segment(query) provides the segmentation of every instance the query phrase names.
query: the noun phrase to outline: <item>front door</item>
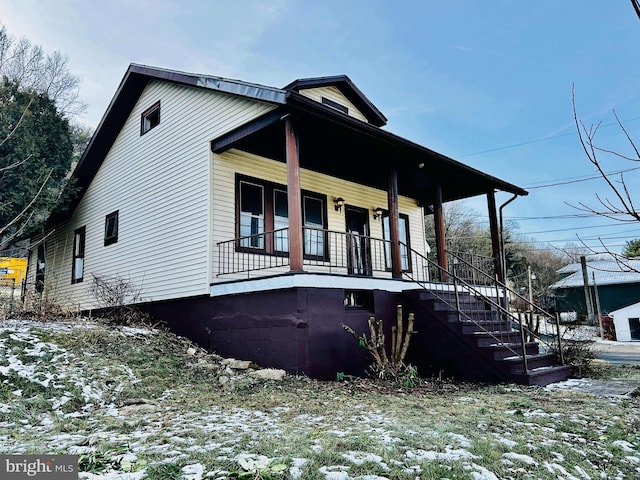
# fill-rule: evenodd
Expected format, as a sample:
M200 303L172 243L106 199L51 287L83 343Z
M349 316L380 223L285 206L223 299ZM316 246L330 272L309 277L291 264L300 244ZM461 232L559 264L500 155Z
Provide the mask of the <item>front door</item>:
M345 214L347 238L347 265L349 274L371 276L372 274L369 223L369 214L368 210L351 206L345 206Z

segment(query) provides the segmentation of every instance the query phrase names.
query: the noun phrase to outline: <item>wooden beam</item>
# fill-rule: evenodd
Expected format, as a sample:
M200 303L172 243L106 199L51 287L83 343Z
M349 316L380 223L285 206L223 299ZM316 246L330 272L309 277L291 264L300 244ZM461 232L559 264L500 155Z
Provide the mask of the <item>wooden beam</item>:
M402 278L402 267L400 243L399 224L399 214L398 191L397 173L396 169L392 167L389 176L388 201L389 221L389 225L391 249L392 278Z
M436 186L434 210L434 218L436 250L437 261L439 266L443 269L442 274L442 278L438 279L444 282L448 280L447 272L448 268L446 249L445 226L443 210L442 189L441 184L438 183Z
M288 115L285 119L285 144L286 150L288 213L289 227L289 245L290 271L303 271L303 239L302 216L302 206L300 182L299 152L298 145L298 139L291 115Z
M500 282L504 283L505 280L504 275L504 270L502 267L502 247L500 239L500 233L499 229L495 197L495 191L492 190L487 193L487 197L489 216L489 223L491 236L492 250L492 256L494 260L495 275Z

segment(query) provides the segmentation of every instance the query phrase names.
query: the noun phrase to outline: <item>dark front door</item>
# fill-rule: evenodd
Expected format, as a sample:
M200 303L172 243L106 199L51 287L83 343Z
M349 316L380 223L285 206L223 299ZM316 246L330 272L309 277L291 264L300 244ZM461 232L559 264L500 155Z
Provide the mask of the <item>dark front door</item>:
M347 239L347 265L349 274L371 276L372 273L369 225L369 214L368 210L350 206L345 206L345 212Z

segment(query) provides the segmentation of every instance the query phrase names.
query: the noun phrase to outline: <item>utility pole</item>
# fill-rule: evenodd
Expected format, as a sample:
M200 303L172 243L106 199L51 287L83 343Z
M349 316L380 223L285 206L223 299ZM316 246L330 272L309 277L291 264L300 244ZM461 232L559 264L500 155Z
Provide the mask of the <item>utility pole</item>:
M589 281L587 268L586 257L582 255L580 258L581 262L583 277L584 290L585 300L587 315L587 319L590 324L594 324L594 315L592 302L590 290L589 285Z
M594 292L598 321L600 334L600 338L604 341L604 335L602 321L602 317L600 304L598 291L596 282L595 277L595 272L592 272L592 276L594 285Z

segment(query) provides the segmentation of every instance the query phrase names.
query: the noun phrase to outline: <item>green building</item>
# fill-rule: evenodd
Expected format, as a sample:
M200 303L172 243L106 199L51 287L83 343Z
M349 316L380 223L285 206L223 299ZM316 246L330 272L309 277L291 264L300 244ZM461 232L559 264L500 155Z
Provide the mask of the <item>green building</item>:
M596 290L599 300L601 313L606 314L612 311L640 302L640 260L628 260L624 266L615 261L599 261L587 262L587 268L590 294L594 313L596 312ZM555 292L556 308L557 312L576 312L579 318L585 318L587 313L584 288L584 279L581 264L575 263L566 266L557 271L561 279L549 287Z

